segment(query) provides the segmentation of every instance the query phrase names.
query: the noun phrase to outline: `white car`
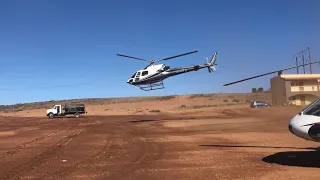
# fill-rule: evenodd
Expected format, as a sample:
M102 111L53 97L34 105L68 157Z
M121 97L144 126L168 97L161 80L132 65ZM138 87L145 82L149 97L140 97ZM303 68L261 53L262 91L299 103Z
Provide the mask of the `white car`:
M264 107L269 107L271 106L263 101L253 101L250 106L251 108Z

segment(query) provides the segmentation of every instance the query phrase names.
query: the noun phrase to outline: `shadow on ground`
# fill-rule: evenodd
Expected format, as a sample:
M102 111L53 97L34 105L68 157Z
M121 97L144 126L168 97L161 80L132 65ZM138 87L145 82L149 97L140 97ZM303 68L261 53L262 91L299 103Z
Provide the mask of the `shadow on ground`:
M198 146L217 148L262 148L283 149L288 149L305 150L309 150L307 151L295 151L279 152L262 158L262 161L268 163L282 165L290 166L303 167L307 167L320 168L320 152L318 148L310 147L303 148L295 147L288 147L282 146L284 147L274 146L258 146L236 145L223 145L216 144L212 145L200 145Z
M245 145L223 145L217 144L213 144L211 145L200 145L198 146L209 147L226 148L265 148L282 149L289 149L306 150L316 150L316 148L310 147L305 148L293 147L277 146L255 146L251 145L253 146Z
M290 151L286 152L280 152L267 156L262 159L262 161L269 163L283 165L290 166L303 167L307 167L320 168L320 151Z
M52 118L44 117L49 120L66 119L84 119L88 117L89 116L85 116L83 115L79 117L69 116L60 116Z

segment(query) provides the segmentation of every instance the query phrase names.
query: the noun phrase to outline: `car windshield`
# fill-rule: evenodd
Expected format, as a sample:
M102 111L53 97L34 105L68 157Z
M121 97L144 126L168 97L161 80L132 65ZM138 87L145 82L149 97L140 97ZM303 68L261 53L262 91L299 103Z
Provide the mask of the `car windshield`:
M315 100L303 109L301 112L303 112L303 114L308 115L320 116L320 98L318 98Z

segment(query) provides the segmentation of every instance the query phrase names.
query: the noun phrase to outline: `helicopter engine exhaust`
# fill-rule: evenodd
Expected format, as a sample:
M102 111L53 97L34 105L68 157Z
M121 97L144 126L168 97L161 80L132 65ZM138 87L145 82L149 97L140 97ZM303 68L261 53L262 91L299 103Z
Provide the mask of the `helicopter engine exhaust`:
M199 65L195 65L194 68L195 71L198 71L200 67Z

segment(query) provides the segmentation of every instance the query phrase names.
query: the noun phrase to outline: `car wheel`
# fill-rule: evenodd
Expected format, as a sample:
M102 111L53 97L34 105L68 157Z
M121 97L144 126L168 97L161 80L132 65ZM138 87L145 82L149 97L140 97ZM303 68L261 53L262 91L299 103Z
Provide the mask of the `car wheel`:
M77 118L80 117L80 113L75 113L75 117Z
M54 114L53 113L49 113L48 116L49 119L53 119L54 118Z

